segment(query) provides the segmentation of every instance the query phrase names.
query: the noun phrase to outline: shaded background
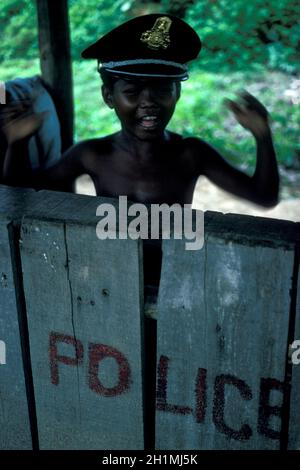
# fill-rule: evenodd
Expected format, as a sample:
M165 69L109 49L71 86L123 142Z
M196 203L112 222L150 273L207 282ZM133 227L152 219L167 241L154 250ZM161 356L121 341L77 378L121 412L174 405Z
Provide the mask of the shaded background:
M79 54L86 46L117 25L137 15L155 12L166 12L182 17L194 27L202 39L203 47L198 60L191 64L191 79L183 84L183 93L169 128L184 135L196 135L206 140L217 148L230 162L250 174L254 171L255 161L255 146L253 137L238 125L222 104L224 97L233 98L238 90L245 88L263 102L271 114L274 139L279 162L282 182L281 196L284 203L289 202L289 207L294 206L297 214L291 217L300 221L300 203L300 146L299 133L300 111L300 3L294 0L258 0L247 3L243 0L160 0L153 1L137 0L69 0L69 9L72 45L75 104L75 141L108 134L117 130L119 125L114 113L103 105L100 93L100 84L95 61L82 61ZM29 76L39 72L36 6L33 0L5 0L0 7L0 80ZM205 208L219 210L224 208L224 192L217 193L215 189L204 181L198 187L198 202L204 198L211 202ZM233 198L229 196L227 209L244 213L244 207L237 208ZM288 213L286 205L281 217ZM245 213L253 213L250 206Z

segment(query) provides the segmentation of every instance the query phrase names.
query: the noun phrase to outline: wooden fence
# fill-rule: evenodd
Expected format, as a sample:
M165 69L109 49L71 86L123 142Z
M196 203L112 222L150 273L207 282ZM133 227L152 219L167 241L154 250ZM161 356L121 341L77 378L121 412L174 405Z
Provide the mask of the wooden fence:
M142 240L99 240L96 236L96 209L100 203L111 202L117 207L117 200L52 192L10 188L2 186L0 190L0 339L6 347L6 364L0 364L0 449L149 449L300 449L300 365L293 365L289 357L289 344L300 338L299 265L300 223L209 212L205 214L205 243L200 251L185 250L185 240L162 240L162 266L157 303L152 303L145 313Z

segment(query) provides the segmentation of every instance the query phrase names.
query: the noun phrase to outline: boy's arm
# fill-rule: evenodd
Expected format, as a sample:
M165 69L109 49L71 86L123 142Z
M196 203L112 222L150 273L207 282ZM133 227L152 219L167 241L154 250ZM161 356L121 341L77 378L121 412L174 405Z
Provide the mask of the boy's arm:
M73 191L73 183L77 176L84 173L84 167L82 159L82 148L83 144L78 144L67 151L59 162L52 167L46 170L38 170L33 172L30 168L28 150L28 141L33 134L39 129L44 117L44 113L33 113L26 107L19 107L18 109L8 108L6 112L7 121L2 129L7 141L7 148L3 168L3 183L7 185L32 187L36 189L50 189L62 191Z
M87 172L84 167L82 155L84 154L84 144L80 143L71 148L62 156L60 161L48 169L32 171L20 163L29 159L27 154L28 145L24 145L21 141L9 147L6 154L3 172L3 183L8 185L29 187L37 189L47 189L66 192L73 192L74 188L74 182L77 177Z
M270 130L268 122L268 114L262 104L258 102L255 98L247 93L242 94L244 102L243 106L237 103L228 100L227 104L234 113L236 118L242 126L249 130L253 135L256 141L257 152L256 168L252 178L228 164L217 151L203 141L198 140L193 145L196 158L196 171L200 174L207 176L210 180L223 189L257 204L267 207L273 207L278 203L279 183L279 179L278 168Z

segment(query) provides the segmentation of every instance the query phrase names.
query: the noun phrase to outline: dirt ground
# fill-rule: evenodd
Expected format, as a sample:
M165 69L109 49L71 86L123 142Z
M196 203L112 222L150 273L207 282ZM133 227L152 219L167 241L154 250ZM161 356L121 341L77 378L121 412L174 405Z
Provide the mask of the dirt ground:
M209 210L227 213L237 213L265 217L295 221L300 222L300 197L289 198L289 190L283 186L282 191L283 197L279 204L274 208L270 209L264 209L248 202L234 197L234 196L220 189L209 181L206 177L200 176L196 186L192 207L204 211ZM76 192L80 194L95 195L94 185L88 175L84 175L77 179Z
M265 217L295 221L300 221L300 198L282 199L276 207L269 209L265 209L235 197L229 193L220 189L214 185L204 177L199 177L194 194L193 207L198 209L219 211L225 213L237 213Z

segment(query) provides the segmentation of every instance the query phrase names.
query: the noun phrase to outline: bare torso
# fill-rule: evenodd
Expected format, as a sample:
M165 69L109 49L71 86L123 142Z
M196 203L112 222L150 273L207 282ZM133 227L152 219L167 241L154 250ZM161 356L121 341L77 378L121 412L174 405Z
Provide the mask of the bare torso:
M192 202L193 193L197 178L193 169L193 157L187 144L188 140L174 133L168 133L168 139L150 147L149 152L135 154L134 150L124 145L119 133L102 139L96 139L85 142L85 147L81 150L87 155L83 159L86 170L93 180L97 195L116 197L120 195L126 195L132 201L152 203L187 204Z

